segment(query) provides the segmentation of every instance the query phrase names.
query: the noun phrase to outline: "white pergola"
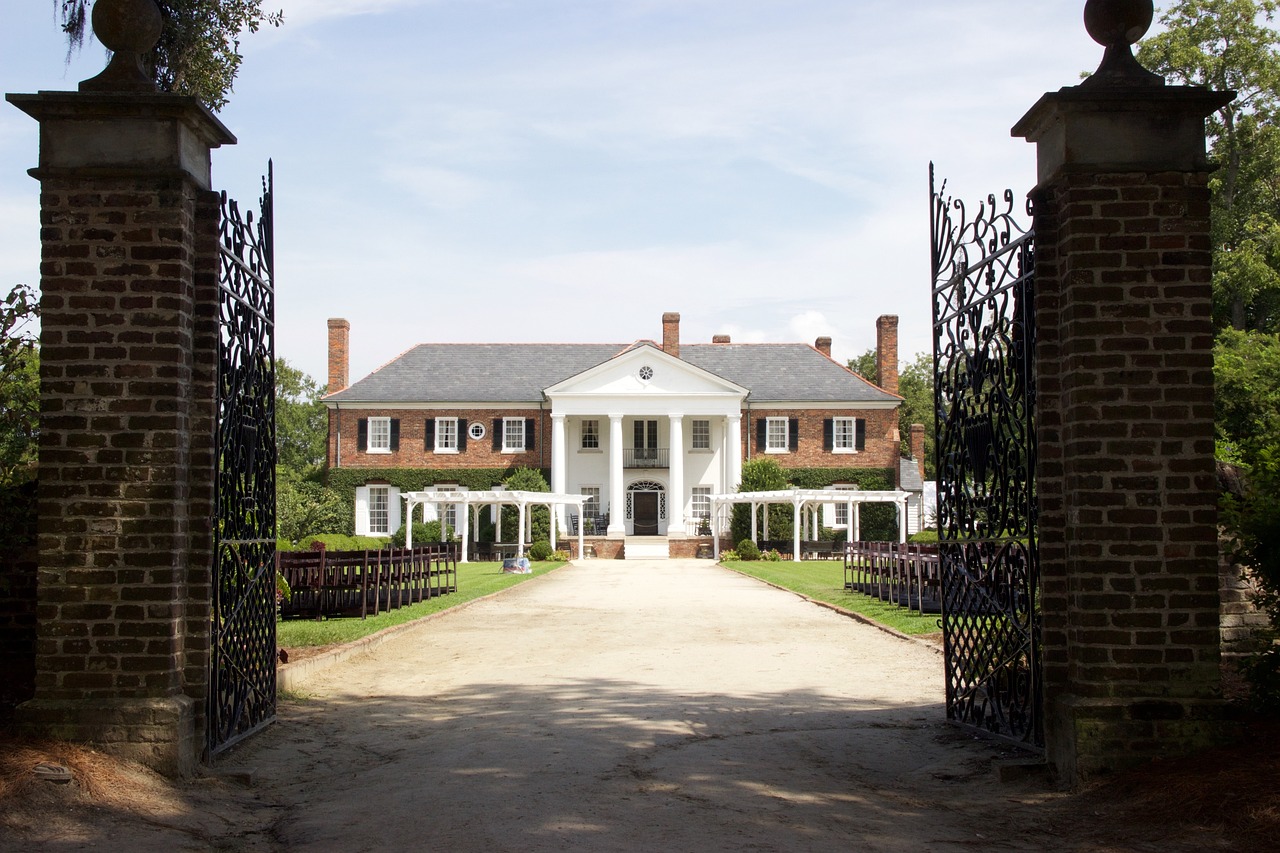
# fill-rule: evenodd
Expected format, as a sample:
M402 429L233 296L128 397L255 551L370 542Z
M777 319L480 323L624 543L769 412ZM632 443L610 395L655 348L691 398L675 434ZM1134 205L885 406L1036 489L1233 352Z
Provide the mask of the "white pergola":
M454 505L462 508L461 522L458 528L462 546L460 562L469 562L468 552L470 521L473 512L483 507L512 505L518 508L518 521L515 544L517 557L522 557L527 528L531 531L531 514L528 507L547 505L551 510L552 520L549 543L554 551L557 545L555 508L561 506L576 506L580 516L583 504L593 499L588 495L506 490L480 491L423 491L402 493L401 497L406 501L406 547L412 547L412 529L413 513L416 507L429 505L442 506ZM579 524L578 541L578 554L583 554L583 527ZM442 542L445 532L445 526L441 524Z
M713 518L719 518L719 509L736 504L751 504L751 530L755 532L758 508L778 504L792 505L794 513L793 538L793 555L799 559L801 536L806 521L810 532L815 532L819 526L816 516L823 504L847 504L850 527L848 542L857 541L860 537L860 505L867 503L892 503L897 507L900 541L905 543L907 536L907 504L910 494L901 490L795 489L734 493L710 496ZM719 560L719 536L714 536L714 558ZM768 516L767 511L764 518L765 532L764 538L768 538Z

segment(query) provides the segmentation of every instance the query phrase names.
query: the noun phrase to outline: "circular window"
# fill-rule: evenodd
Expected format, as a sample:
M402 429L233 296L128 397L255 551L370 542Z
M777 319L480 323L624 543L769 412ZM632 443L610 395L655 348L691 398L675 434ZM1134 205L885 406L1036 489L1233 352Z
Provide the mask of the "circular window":
M639 368L638 375L640 379L647 382L653 378L654 372L650 366L646 365Z
M484 438L486 434L486 430L485 426L482 422L476 421L470 424L468 428L468 434L471 439L475 440L479 440Z

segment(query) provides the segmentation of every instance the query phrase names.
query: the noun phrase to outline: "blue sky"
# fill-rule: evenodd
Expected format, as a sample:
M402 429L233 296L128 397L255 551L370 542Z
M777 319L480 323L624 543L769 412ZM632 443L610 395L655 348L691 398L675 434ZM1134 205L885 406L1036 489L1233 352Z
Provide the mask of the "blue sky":
M276 161L277 353L324 382L327 317L343 316L352 322L353 379L423 341L619 341L660 337L663 311L682 313L682 341L705 342L722 332L739 341L804 341L830 334L836 358L847 359L875 345L874 319L885 312L899 314L902 358L930 349L928 163L933 160L956 194L975 201L1010 187L1020 198L1035 182L1034 149L1008 130L1044 92L1073 84L1102 57L1081 24L1082 0L468 0L267 0L286 15L284 27L245 37L243 67L230 103L219 115L240 141L214 153L214 184L246 203L254 199L268 157ZM53 0L9 0L0 41L0 82L7 93L71 89L104 66L104 50L94 41L68 63ZM25 171L37 163L37 124L7 103L0 108L0 285L38 282L37 184Z

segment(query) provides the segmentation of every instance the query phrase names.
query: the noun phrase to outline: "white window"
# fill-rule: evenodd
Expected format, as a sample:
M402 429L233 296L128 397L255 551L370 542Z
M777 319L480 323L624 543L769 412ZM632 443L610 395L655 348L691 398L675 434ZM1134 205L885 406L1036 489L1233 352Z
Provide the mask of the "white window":
M599 440L599 421L594 419L582 420L581 435L581 449L599 449L600 445Z
M711 448L710 429L710 421L696 419L692 421L691 432L692 450L708 450Z
M389 522L389 487L381 486L369 488L369 530L372 535L390 535Z
M391 453L391 417L369 417L368 422L368 453Z
M583 526L582 531L587 534L598 535L605 533L602 524L603 515L601 501L601 486L583 486L578 489L578 492L589 497L588 501L584 502L582 509Z
M440 519L447 528L447 536L458 529L457 514L458 504L445 504L440 506L439 515ZM457 484L437 484L435 488L436 492L452 492L460 490Z
M832 448L834 453L856 453L856 418L838 417L833 419L832 426Z
M525 420L521 418L503 418L503 452L520 452L525 450Z
M356 487L355 535L380 536L389 536L401 527L402 508L400 504L400 491L397 487L379 484Z
M486 431L484 424L479 421L473 421L468 427L468 435L474 440L479 441L485 437Z
M699 520L706 520L710 519L711 507L710 497L711 493L711 487L707 486L697 486L692 488L692 495L691 508L693 517Z
M435 423L435 452L457 453L459 449L458 444L458 420L455 416L448 418L436 418Z
M848 502L842 501L834 504L833 522L833 526L848 528L849 524L849 506ZM834 489L849 490L855 488L855 486L844 484L834 484L830 487Z
M774 453L785 452L789 451L788 434L788 419L784 417L769 417L767 421L766 444L766 452Z

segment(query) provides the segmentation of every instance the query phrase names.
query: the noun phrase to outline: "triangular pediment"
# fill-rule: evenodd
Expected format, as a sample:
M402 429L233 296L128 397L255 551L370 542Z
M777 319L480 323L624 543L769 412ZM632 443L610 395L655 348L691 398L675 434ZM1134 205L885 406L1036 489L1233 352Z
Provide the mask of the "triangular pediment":
M638 342L611 359L544 389L547 397L743 397L748 390L707 371L667 354L651 342Z

